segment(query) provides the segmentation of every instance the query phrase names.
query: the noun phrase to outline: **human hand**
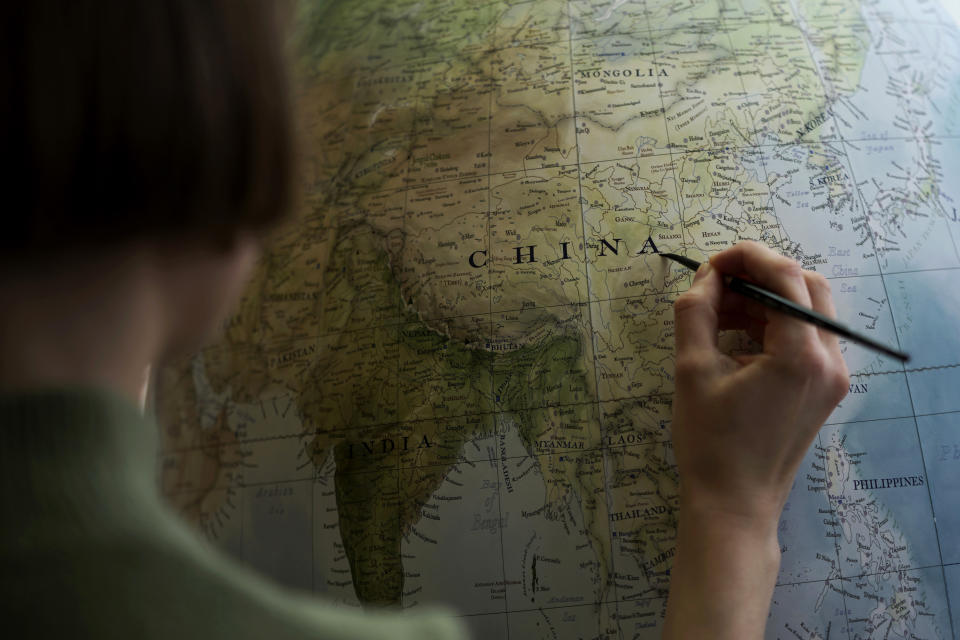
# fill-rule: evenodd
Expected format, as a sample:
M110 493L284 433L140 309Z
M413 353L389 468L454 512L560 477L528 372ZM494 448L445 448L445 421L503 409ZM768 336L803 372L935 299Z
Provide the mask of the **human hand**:
M779 313L724 288L722 275L740 276L830 317L836 316L826 279L756 243L742 243L716 255L696 273L693 284L674 304L676 339L676 387L673 406L672 438L680 477L679 529L663 636L667 640L705 637L742 640L762 637L781 555L776 534L778 520L798 467L821 425L848 391L848 373L835 336L795 318ZM761 354L725 356L718 348L718 332L723 329L742 329L763 345Z
M676 389L674 401L673 440L681 481L682 502L689 508L706 509L775 525L789 492L798 467L821 425L848 391L849 378L836 336L729 291L723 284L722 275L740 276L830 317L836 317L829 286L823 275L802 270L799 264L756 243L744 242L716 255L696 273L693 285L675 302L676 340ZM718 330L742 329L763 345L762 353L729 357L717 350Z

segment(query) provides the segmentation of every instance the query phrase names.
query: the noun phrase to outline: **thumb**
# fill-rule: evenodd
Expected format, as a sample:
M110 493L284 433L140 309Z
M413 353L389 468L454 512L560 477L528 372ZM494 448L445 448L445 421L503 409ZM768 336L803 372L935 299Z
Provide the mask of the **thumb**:
M674 304L675 333L676 337L676 352L678 356L704 351L716 352L719 327L719 313L723 290L722 276L719 271L711 267L709 262L704 262L697 271L692 284L688 290L678 297Z

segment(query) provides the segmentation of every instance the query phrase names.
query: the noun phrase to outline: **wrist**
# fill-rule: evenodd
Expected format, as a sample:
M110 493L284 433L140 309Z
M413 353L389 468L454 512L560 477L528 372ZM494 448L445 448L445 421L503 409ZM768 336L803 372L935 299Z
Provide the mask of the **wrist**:
M678 541L679 552L697 550L712 557L714 568L724 567L728 578L736 580L737 573L751 582L774 584L780 565L780 547L777 534L780 509L768 508L729 508L712 501L701 502L681 497L679 514Z
M692 536L709 541L714 548L733 546L751 549L751 553L757 554L757 560L775 561L779 565L779 546L777 534L779 510L767 509L729 509L711 502L699 502L681 497L679 517L679 535L681 539Z
M752 538L769 538L776 541L777 529L784 502L779 496L764 492L731 491L727 488L720 490L699 490L681 486L680 505L680 517L696 521L698 526L722 527Z
M677 545L677 552L671 574L671 585L663 637L668 640L696 637L708 637L724 640L762 638L780 563L780 553L776 532L778 522L767 514L759 515L718 509L714 503L698 504L681 499Z

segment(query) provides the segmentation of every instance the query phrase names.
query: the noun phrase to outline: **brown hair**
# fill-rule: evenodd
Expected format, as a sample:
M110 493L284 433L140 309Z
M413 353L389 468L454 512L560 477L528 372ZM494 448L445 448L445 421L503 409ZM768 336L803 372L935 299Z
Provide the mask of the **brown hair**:
M284 10L276 0L16 0L0 10L0 149L7 158L0 173L0 259L123 241L150 235L206 235L223 240L244 229L262 230L274 224L290 209L293 155L290 84L284 53Z

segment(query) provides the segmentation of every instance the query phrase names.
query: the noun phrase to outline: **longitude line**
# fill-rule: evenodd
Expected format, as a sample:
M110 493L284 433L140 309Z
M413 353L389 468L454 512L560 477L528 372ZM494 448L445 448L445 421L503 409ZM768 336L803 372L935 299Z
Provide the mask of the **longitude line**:
M936 520L936 516L922 442L919 430L919 422L909 377L905 371L904 380L910 402L918 448L924 475L928 480L926 484L931 517L937 542L937 547L948 617L951 629L951 635L955 635L952 609L949 596L939 531L939 526ZM892 304L885 281L885 275L880 262L874 235L868 223L865 227L873 245L874 255L884 292L887 299L890 318L898 348L901 348L900 336L897 330L895 317ZM866 199L859 187L852 162L847 151L847 143L837 127L840 141L844 151L855 187L865 214L869 215L869 211ZM950 237L953 244L955 256L957 249L951 232ZM881 60L889 75L890 71L885 62ZM944 218L945 223L950 231L949 226Z
M916 406L912 394L909 376L904 373L905 384L910 402L918 448L924 475L928 480L926 484L930 509L937 545L938 555L945 594L946 596L948 589L943 561L942 547L940 539L939 528L935 515L935 508L933 502L928 473L919 428L919 422L917 417ZM901 348L901 342L896 327L896 323L891 303L887 302L898 350ZM946 601L948 616L951 627L951 635L954 627L951 604L947 596ZM887 301L891 299L888 293L883 274L881 271L881 281ZM848 158L848 163L856 186L856 178L853 171L853 167ZM858 194L863 205L866 206L864 199L858 188ZM873 251L876 255L876 247Z
M313 464L312 475L310 485L311 537L311 593L316 593L316 560L317 556L316 549L316 503L315 488L319 478L319 470L316 464Z
M685 250L688 245L687 240L687 228L684 221L683 202L677 175L677 165L666 116L666 106L663 94L662 84L659 73L660 69L659 55L660 51L653 37L654 31L651 24L649 8L644 0L644 11L648 29L648 33L651 37L651 52L654 68L657 73L657 90L661 105L661 116L663 120L664 130L670 161L671 173L673 177L677 211L680 220L681 236L680 247ZM679 518L682 518L682 514L678 514L678 519L677 523L679 528ZM691 233L690 240L696 246ZM685 150L678 155L685 155Z
M771 204L774 199L769 183L769 175L766 169L763 149L761 145L755 117L753 110L748 108L747 113L751 123L751 132L754 144L752 148L758 154L763 175L763 182L767 189L767 199ZM748 94L743 78L736 49L728 27L721 11L720 20L721 28L727 37L731 53L744 97ZM778 215L775 203L773 203L772 212L776 221L781 251L783 250L784 238L786 231Z
M243 561L244 553L244 530L245 510L246 486L242 478L242 471L241 476L237 486L239 494L238 498L240 503L240 541L238 557L238 561Z
M748 112L752 127L752 133L764 175L764 183L767 189L768 201L773 201L773 196L769 181L769 175L766 168L763 150L759 145L760 141L753 110L751 108ZM741 88L746 96L747 92L733 40L721 14L720 22L724 31L725 31L740 81ZM773 214L777 224L779 234L780 250L784 251L784 237L786 231L777 213L777 205L773 202ZM836 570L842 588L843 582L841 571L840 550L839 545L833 541L838 538L832 537L830 539L835 552ZM829 491L825 491L825 499L831 515L835 513L830 497ZM822 436L818 430L815 442L818 450L823 452ZM841 588L841 595L843 604L845 619L847 615L846 596L846 589ZM823 475L825 487L829 487L826 465L825 463ZM836 525L831 523L831 533L836 534ZM849 621L846 625L846 634L849 639Z
M836 561L836 576L840 582L840 586L841 600L843 604L845 627L845 631L848 638L850 637L850 632L849 613L846 601L847 590L844 587L844 579L840 556L839 534L834 537L831 537L831 542L834 548ZM830 488L828 463L825 455L823 463L824 468L823 475L824 479L825 497L828 509L831 515L831 522L836 522L834 517L837 512L834 506L829 489ZM822 436L820 431L817 432L817 440L819 451L825 452L822 442ZM831 524L832 533L837 534L837 524Z
M492 163L493 159L492 142L492 126L494 99L497 89L493 65L494 57L490 56L488 62L489 66L488 103L488 144L486 161L487 171L487 257L488 319L488 333L491 344L495 342L493 304L492 235ZM495 445L492 467L496 476L496 483L498 514L498 526L500 549L501 573L504 598L504 624L506 631L506 640L510 639L509 595L505 567L505 548L503 538L503 512L501 482L501 475L507 473L506 458L505 454L497 461ZM496 398L496 351L490 350L490 394L489 399L492 409L491 415L494 437L505 440L506 434L501 432L503 421L498 419L499 413Z
M674 148L670 138L669 128L666 118L666 110L661 81L657 75L657 89L661 104L661 115L663 119L664 129L672 176L673 176L677 210L680 221L681 233L683 239L686 234L686 228L683 215L683 203L677 178L677 169ZM654 68L659 70L658 49L651 36L651 53L653 60ZM644 0L644 11L648 27L647 33L652 36L654 32L650 23L650 13ZM686 240L681 239L681 248L685 249L687 244ZM686 155L686 150L676 152L680 155ZM703 152L701 150L697 150L693 153Z
M404 300L402 294L395 310L397 320L395 324L393 334L397 353L395 361L395 400L393 420L396 430L395 437L401 431L400 416L400 375L402 352L401 338L402 334ZM418 119L420 107L420 96L421 78L426 81L422 67L417 68L414 64L414 75L415 81L412 110L413 114L404 175L408 180L413 161L413 152L416 142ZM402 492L400 466L400 453L396 452L397 464L395 471L396 478L397 540L401 574L400 607L402 611L404 604L403 585L404 579L402 547L403 543L403 525ZM406 220L409 203L409 190L405 188L403 207L401 218L401 238L406 238ZM401 249L398 261L402 273L405 261L404 253ZM389 421L383 425L389 426Z
M604 435L604 421L599 396L600 388L597 370L597 363L594 339L593 307L591 293L591 281L589 267L589 260L585 259L584 270L587 298L587 318L589 329L589 344L593 362L597 417L601 441L600 453L605 503L604 513L608 512L612 504L608 481L606 452L601 445ZM573 43L572 2L568 0L567 10L570 21L568 28L568 45L571 98L577 165L578 191L578 200L581 216L581 232L586 253L588 245L587 236L587 225L584 207L582 183L582 170L580 153L578 120L576 98L576 72L573 56ZM607 520L609 531L610 566L607 578L612 585L614 596L614 614L617 621L617 637L623 637L619 613L619 598L615 557L615 547L613 539L613 525Z
M901 344L892 307L891 297L889 296L882 267L880 262L875 235L869 223L869 210L865 197L860 189L843 135L835 116L831 114L834 124L847 165L851 173L851 177L866 218L868 222L864 226L873 247L873 251L885 296L888 302L888 309L898 349ZM814 52L805 28L806 23L800 19L800 15L795 4L795 0L791 0L791 6L801 27L801 32L813 62L824 93L828 94L829 90ZM906 386L911 405L916 436L923 468L924 476L928 477L919 431L918 421L916 417L916 410L909 381L909 377L905 375ZM931 491L927 481L928 499L936 538L943 585L946 591L946 580L939 534L935 518ZM949 598L947 598L947 606L948 616L951 628L951 635L954 635L952 614ZM849 634L849 617L847 617L847 625Z
M921 458L924 464L924 474L928 478L927 485L938 548L940 555L941 570L944 587L944 592L951 629L951 634L957 638L956 627L953 618L949 584L946 578L946 568L943 562L942 550L938 525L936 519L936 514L932 499L932 492L927 474L922 442L919 433L918 421L910 387L909 376L905 375L906 384L911 402L920 450ZM951 226L944 214L944 221L956 255L959 259L960 257ZM901 5L906 11L906 7L901 1Z
M829 101L830 92L823 77L811 44L807 35L806 28L806 23L802 18L794 0L790 0L790 5L812 62L817 73L824 96ZM841 587L841 595L843 604L845 628L846 634L849 639L850 636L850 618L846 601L846 589ZM843 587L844 581L843 573L839 558L839 545L835 545L835 550L837 554L837 560L838 564L837 569L841 585ZM833 504L828 492L827 498L830 511L834 512ZM834 121L834 125L836 128L836 117L831 115ZM849 157L846 158L849 166Z

